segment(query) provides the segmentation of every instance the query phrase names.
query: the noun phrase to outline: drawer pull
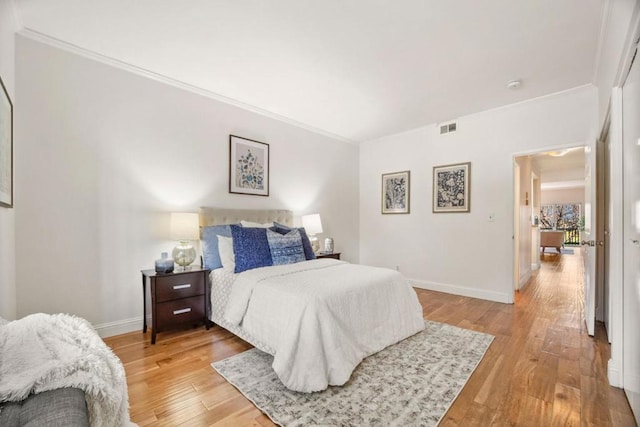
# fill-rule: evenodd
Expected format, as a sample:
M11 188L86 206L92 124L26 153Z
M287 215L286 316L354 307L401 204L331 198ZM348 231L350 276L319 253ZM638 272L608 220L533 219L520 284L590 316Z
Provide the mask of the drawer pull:
M174 285L173 288L175 290L190 288L191 286L191 284L182 284L180 285Z
M191 312L191 308L183 308L185 309L174 310L173 313L175 315L177 315Z

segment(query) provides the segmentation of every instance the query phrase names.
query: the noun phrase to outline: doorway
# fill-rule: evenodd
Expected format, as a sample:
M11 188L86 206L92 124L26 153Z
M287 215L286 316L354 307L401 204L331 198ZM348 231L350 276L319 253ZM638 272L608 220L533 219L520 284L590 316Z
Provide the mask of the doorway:
M526 285L535 270L539 269L541 257L579 255L581 251L573 249L580 243L579 230L583 222L584 182L584 146L568 146L516 155L514 161L514 287L516 291ZM541 232L553 231L554 237L560 237L562 242L553 248L543 248L541 253L540 238ZM543 237L548 238L546 233Z

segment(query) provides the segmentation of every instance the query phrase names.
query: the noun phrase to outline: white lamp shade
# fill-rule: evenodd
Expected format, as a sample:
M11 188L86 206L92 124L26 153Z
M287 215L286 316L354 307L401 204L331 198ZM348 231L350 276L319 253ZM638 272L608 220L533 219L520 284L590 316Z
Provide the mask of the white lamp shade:
M309 215L302 216L302 224L305 230L308 235L314 235L323 232L322 224L321 222L321 218L319 214L311 214Z
M199 240L199 217L197 213L172 213L170 223L170 238L173 240L185 241L192 240Z

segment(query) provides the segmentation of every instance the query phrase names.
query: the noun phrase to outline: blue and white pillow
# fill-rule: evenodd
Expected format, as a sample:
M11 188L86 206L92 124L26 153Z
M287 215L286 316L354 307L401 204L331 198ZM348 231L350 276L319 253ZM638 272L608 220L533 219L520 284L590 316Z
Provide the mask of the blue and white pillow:
M300 232L296 229L294 229L285 234L281 234L268 228L267 233L267 238L271 253L273 265L277 265L290 264L304 261L306 260Z
M281 234L286 234L292 230L299 230L306 260L311 260L316 259L310 240L304 228L304 227L297 228L293 228L276 222L274 222L274 227L270 228L270 230L277 232Z
M267 238L267 228L248 228L237 225L230 225L233 242L233 248L235 260L235 273L239 273L251 269L273 265L269 244Z

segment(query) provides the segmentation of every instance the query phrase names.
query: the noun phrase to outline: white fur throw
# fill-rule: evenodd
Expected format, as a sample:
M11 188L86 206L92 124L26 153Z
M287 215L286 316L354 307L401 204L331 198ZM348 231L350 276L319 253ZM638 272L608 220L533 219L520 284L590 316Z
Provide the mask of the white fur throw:
M35 393L66 387L81 388L85 393L91 426L122 426L130 424L128 410L128 395L125 373L121 361L99 337L89 322L77 317L65 314L57 314L51 315L39 313L0 325L0 401L20 401Z

